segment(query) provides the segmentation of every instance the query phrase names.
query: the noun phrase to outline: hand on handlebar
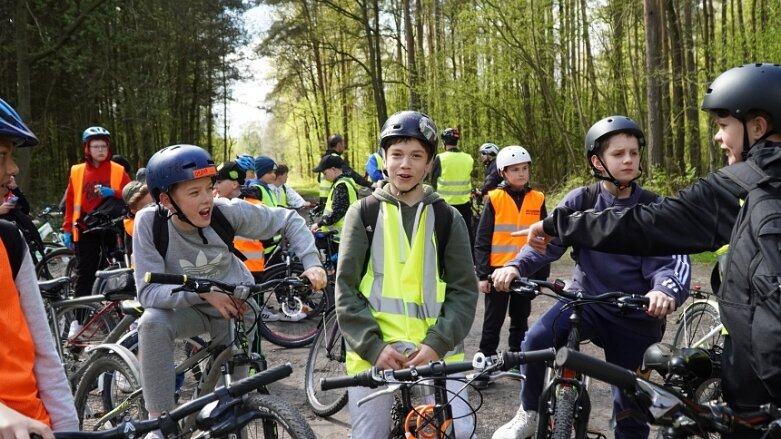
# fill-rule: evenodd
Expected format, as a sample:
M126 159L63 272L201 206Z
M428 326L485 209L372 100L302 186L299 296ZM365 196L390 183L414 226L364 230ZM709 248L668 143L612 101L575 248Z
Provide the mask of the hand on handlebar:
M232 318L242 319L247 307L246 303L240 303L233 299L233 297L216 287L211 287L211 291L209 292L199 294L200 297L214 307L221 315L224 319L228 320Z
M36 434L40 436L44 439L54 439L54 435L49 427L41 422L30 418L0 403L0 437L4 438L27 437Z
M528 236L528 240L526 245L528 245L538 253L545 254L547 246L553 238L553 237L545 233L542 224L542 220L530 225L528 229L510 233L513 236Z
M649 303L646 312L648 315L662 319L671 313L676 310L676 303L675 299L660 291L656 290L652 290L644 296L649 297Z
M312 286L313 290L317 291L322 289L326 287L327 283L327 276L325 271L322 267L318 266L307 268L301 275L309 280Z
M515 279L520 278L520 274L519 270L515 267L511 266L507 266L499 269L493 272L491 278L494 288L498 291L502 292L506 292L510 290L510 286L511 282Z
M478 284L478 289L480 293L487 294L491 293L491 286L489 281L487 280L480 280Z

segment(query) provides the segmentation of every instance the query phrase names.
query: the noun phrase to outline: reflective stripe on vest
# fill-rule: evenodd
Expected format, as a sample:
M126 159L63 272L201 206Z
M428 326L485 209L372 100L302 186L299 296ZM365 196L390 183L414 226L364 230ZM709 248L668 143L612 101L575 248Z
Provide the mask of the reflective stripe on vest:
M473 158L468 154L464 152L456 152L448 151L439 154L441 173L437 180L437 191L440 195L448 204L455 205L461 205L469 202L471 187L471 175L474 163Z
M70 174L70 183L74 193L73 204L72 227L73 238L74 242L79 240L79 230L76 225L81 213L81 206L83 194L83 182L87 164L86 162L72 166ZM110 187L120 194L121 192L120 185L122 181L122 177L125 172L125 168L114 162L110 162Z
M384 161L382 157L379 153L376 152L371 155L371 157L375 157L375 160L377 165L377 169L381 171L383 170L384 166ZM369 181L374 182L370 175L367 174L369 178Z
M235 236L233 241L235 249L239 251L247 258L244 263L251 273L263 272L265 266L265 254L263 245L260 240L246 239L239 236ZM255 205L259 205L263 202L254 198L247 197L243 200Z
M510 194L501 188L489 191L489 197L495 213L495 222L491 246L490 267L501 267L515 257L527 241L527 236L511 236L512 232L524 229L541 219L541 211L544 200L543 192L532 190L526 191L520 210Z
M429 328L435 324L445 298L445 284L439 276L436 246L434 238L434 211L431 205L419 208L415 222L411 246L403 227L399 207L382 201L371 246L369 264L359 286L360 293L366 297L372 314L381 330L385 343L408 342L417 345L425 339ZM371 364L349 349L346 358L346 369L348 374L354 374L370 368ZM461 344L444 356L447 361L460 361L463 357L463 345Z
M333 208L333 194L337 186L341 184L346 185L348 192L349 204L351 205L357 201L357 192L354 180L348 177L343 177L334 182L331 189L328 194L328 196L324 210L324 216L330 214ZM340 233L344 222L344 216L335 223L331 225L321 227L321 231L330 231L335 230Z
M51 421L40 397L36 378L34 373L35 353L35 347L24 312L21 306L19 294L14 280L8 255L2 240L0 240L0 304L0 341L0 375L4 383L0 386L0 403L5 405L28 417L41 421L51 427Z

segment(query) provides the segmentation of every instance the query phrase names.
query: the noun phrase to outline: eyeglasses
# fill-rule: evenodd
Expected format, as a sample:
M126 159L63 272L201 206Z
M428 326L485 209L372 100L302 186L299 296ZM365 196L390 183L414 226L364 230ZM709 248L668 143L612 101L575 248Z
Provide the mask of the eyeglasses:
M109 146L105 145L90 145L90 149L97 150L107 150Z

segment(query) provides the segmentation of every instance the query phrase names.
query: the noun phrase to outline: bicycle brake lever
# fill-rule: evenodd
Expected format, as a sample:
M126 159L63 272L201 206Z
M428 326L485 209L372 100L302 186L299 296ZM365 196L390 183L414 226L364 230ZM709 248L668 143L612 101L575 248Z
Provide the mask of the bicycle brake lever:
M359 407L368 402L374 399L384 395L392 394L404 384L398 383L400 384L394 384L390 385L385 389L378 391L368 395L357 402L357 406Z

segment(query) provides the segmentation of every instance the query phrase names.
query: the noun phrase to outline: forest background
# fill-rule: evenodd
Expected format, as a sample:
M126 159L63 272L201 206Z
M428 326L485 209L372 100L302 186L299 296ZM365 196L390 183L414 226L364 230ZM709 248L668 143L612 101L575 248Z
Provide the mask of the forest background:
M768 0L266 0L257 2L237 0L11 0L0 4L0 91L0 95L18 109L42 142L31 155L20 149L20 184L37 203L58 201L65 187L69 166L83 160L82 129L99 124L111 130L113 152L127 156L137 169L159 148L173 143L194 143L209 149L219 162L241 153L266 154L290 165L293 181L313 185L312 167L318 162L329 134L342 133L347 139L349 162L361 172L367 156L376 149L377 133L388 115L403 109L418 109L432 116L439 128L460 127L462 149L477 157L477 148L484 142L525 145L534 157L534 186L553 193L589 181L582 140L590 124L609 114L627 114L647 129L643 183L666 195L723 164L723 155L712 142L713 124L699 108L706 87L720 72L743 63L781 61L781 42L772 31L781 20L781 1ZM231 85L247 74L236 68L241 49L250 42L242 13L257 6L267 9L272 23L254 52L270 61L273 89L264 101L250 103L269 112L268 126L251 128L231 138L225 114L230 100L246 101L249 97L231 95Z

